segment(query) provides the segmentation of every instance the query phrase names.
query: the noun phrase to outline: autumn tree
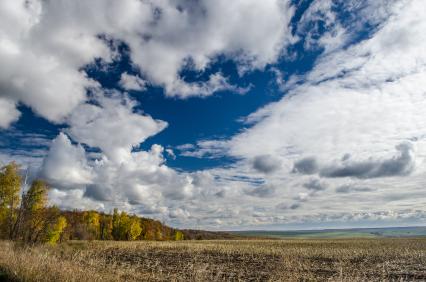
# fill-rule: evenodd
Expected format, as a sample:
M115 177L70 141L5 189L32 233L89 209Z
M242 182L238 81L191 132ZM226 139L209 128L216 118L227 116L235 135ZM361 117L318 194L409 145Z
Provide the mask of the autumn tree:
M13 235L16 224L17 218L17 209L19 205L20 199L19 194L21 187L21 177L19 174L19 166L13 162L5 166L0 169L0 232L2 236L13 240Z
M32 184L27 192L23 196L21 207L19 212L18 225L18 232L24 241L29 242L34 242L39 240L41 234L44 230L46 223L46 210L48 189L47 185L44 181L40 180L35 180Z
M120 231L121 221L120 223L121 218L117 208L116 207L113 211L112 224L112 236L114 240L120 240L121 232Z
M184 240L184 235L181 231L177 230L176 230L174 234L174 240L178 241L180 240Z
M0 237L15 240L20 240L27 243L36 243L47 242L53 244L64 239L76 239L91 240L95 239L106 240L184 240L183 232L175 230L156 220L130 215L125 212L120 212L115 208L112 215L93 211L61 211L56 207L48 207L48 184L42 180L34 180L29 189L20 197L22 179L19 173L20 167L14 162L0 168Z
M45 239L46 241L47 242L51 244L55 244L60 240L64 230L66 228L67 224L66 218L63 216L59 216L54 224L52 224L48 226Z
M93 240L95 239L99 239L100 227L100 214L95 211L88 211L83 213L84 222L86 226L88 233L92 236L89 238Z
M114 209L112 221L112 234L114 240L137 240L140 236L142 232L142 229L139 218L135 216L129 216L125 211L119 213L117 209Z
M60 211L57 207L47 207L48 199L48 184L42 180L34 180L31 185L28 191L23 195L20 208L19 208L16 220L13 239L21 240L27 243L34 243L49 242L54 244L59 240L62 233L67 224L65 218L61 216Z
M129 226L129 230L127 232L127 239L130 240L137 240L140 235L142 231L142 227L141 227L139 219L137 217L134 217L130 218Z
M119 215L118 218L118 225L116 225L117 230L115 231L116 237L115 239L118 240L127 240L128 235L130 228L130 220L128 215L126 212L122 211Z
M102 215L100 221L100 228L99 226L100 232L99 240L108 240L112 239L113 221L111 215L103 214Z

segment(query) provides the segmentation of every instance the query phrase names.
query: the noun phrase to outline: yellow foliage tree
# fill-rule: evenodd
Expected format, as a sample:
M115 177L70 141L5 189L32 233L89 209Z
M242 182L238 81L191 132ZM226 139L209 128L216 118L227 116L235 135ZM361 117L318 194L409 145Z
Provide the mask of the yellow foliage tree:
M132 218L130 224L130 228L128 231L128 240L135 240L139 237L142 232L142 228L138 219L136 218Z
M113 212L112 227L112 235L115 241L116 240L123 240L122 237L122 215L123 213L120 214L118 211L119 210L115 208Z
M180 240L184 240L184 234L180 231L176 230L174 236L175 234L174 239L174 240L178 241Z
M140 236L142 232L142 228L140 222L138 218L134 216L130 217L126 212L119 213L117 209L114 209L113 217L112 222L112 235L115 240L136 240Z
M99 238L100 228L100 214L95 211L89 211L84 213L84 220L88 230L92 237L91 239L97 239Z
M61 237L61 235L66 227L67 226L67 222L65 217L61 216L59 218L58 216L56 223L49 227L46 236L46 240L49 244L53 244L53 245L57 243Z
M13 238L14 229L16 228L17 214L17 209L19 205L20 199L19 194L21 187L21 177L19 174L19 166L13 162L5 166L0 169L0 232L3 237Z
M20 223L20 229L25 241L30 242L34 242L40 239L40 234L44 231L46 223L46 210L48 191L48 186L44 181L40 180L34 180L30 188L27 192L23 197L21 209L22 217L22 223Z
M109 215L105 215L104 213L101 217L100 224L100 232L99 239L102 240L107 240L111 239L112 232L113 228L113 224L112 217Z

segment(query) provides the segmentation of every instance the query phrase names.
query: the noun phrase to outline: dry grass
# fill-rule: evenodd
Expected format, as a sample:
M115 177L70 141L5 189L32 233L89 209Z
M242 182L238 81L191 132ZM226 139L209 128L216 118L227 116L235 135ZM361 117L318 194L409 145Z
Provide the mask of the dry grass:
M420 239L348 239L298 240L198 241L164 242L85 242L77 241L65 243L55 247L41 246L30 248L15 247L9 242L0 242L0 269L10 278L21 281L322 281L326 280L337 281L410 281L417 280L426 281L426 238Z

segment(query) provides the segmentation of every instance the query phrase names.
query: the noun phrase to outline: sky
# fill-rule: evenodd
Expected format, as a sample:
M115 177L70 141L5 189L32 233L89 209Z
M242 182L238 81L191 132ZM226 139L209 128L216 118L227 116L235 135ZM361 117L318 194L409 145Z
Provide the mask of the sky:
M17 161L28 183L35 178L45 179L51 187L49 201L63 209L96 210L110 212L115 208L135 214L158 219L173 227L215 230L275 230L426 225L426 16L426 2L422 0L163 0L2 0L0 7L0 164Z

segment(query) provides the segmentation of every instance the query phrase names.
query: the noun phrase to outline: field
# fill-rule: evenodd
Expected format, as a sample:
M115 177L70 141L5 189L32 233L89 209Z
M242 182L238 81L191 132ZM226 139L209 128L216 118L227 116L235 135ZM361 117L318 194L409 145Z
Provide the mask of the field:
M8 241L0 241L0 280L29 281L322 281L326 280L337 281L401 281L426 280L426 238L389 238L385 239L335 239L251 240L157 242L153 241L126 242L84 241L72 241L54 246L19 247Z
M365 228L343 229L306 230L284 231L235 231L231 233L239 236L256 237L263 237L280 239L297 238L309 238L313 239L324 238L334 239L339 238L386 238L393 237L391 238L400 237L426 237L426 227L387 227L385 228Z

